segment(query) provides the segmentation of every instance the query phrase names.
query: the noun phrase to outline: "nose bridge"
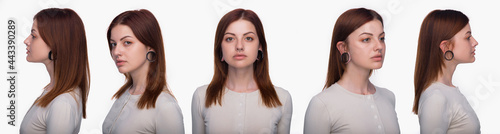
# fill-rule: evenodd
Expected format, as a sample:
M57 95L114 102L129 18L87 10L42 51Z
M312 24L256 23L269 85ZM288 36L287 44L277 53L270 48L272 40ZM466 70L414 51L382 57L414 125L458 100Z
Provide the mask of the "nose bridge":
M374 47L374 51L375 50L383 49L384 45L384 41L383 43L382 41L377 39L377 41L375 41L376 43Z
M243 42L244 41L243 36L242 38L238 38L236 44L237 45L235 45L237 50L242 49L243 49L243 45L244 47Z
M27 46L31 43L30 38L31 35L29 36L24 40L24 44Z
M474 42L473 45L475 48L478 44L478 41L473 37L472 37Z
M121 53L121 52L123 48L121 44L117 43L116 46L115 46L111 48L112 50L112 54L115 56Z

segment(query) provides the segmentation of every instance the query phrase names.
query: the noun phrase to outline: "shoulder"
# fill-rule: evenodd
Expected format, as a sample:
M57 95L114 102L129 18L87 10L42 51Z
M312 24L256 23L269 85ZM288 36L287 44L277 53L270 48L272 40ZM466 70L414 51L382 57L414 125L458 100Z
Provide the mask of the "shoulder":
M67 106L75 107L80 103L81 99L80 93L78 92L79 90L78 88L74 90L73 91L61 94L54 98L50 104L49 103L49 107L69 107Z
M165 91L164 91L158 96L157 101L157 103L162 104L166 104L173 103L177 104L177 100L169 93Z
M203 97L206 93L208 86L209 85L204 85L199 87L195 90L194 95L203 95Z
M376 92L379 92L377 93L385 97L390 97L388 98L394 99L395 97L394 93L386 88L375 86L376 90Z
M274 86L276 92L279 97L283 96L284 97L288 96L289 98L291 96L289 92L286 90L280 87Z

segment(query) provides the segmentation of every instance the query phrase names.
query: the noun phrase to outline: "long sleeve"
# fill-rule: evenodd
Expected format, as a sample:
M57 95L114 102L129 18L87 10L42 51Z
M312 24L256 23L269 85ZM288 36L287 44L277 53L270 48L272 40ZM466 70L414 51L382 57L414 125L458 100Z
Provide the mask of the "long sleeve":
M420 129L420 133L425 134L446 134L449 127L451 118L450 119L449 114L447 111L448 107L447 106L447 102L445 96L440 92L434 92L434 93L427 97L428 98L421 99L422 103L419 108L419 117Z
M198 91L197 89L193 95L191 108L192 120L192 133L195 134L203 134L205 133L205 129L204 120L202 116L202 107L204 106L200 97L198 93Z
M49 110L48 110L46 122L46 129L47 129L46 133L49 134L66 134L77 133L79 132L75 132L76 126L81 124L77 123L75 118L78 117L78 111L67 102L63 101L53 101L53 105L52 103Z
M290 95L287 91L287 98L285 101L281 101L285 103L283 103L283 113L281 118L278 124L278 134L289 134L290 132L290 128L292 115L293 111L292 100Z
M307 109L304 121L304 134L329 134L331 129L330 122L329 123L330 117L327 107L317 96L316 96L311 99L311 100Z
M168 102L164 105L166 106L159 107L158 106L159 110L156 120L156 133L161 134L184 134L183 116L180 108L177 103L173 102Z

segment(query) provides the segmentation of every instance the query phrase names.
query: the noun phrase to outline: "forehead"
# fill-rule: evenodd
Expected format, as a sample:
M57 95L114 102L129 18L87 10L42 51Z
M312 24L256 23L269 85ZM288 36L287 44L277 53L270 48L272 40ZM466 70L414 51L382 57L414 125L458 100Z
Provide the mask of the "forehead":
M126 25L119 24L115 26L111 29L111 38L114 39L118 39L124 36L130 36L134 37L134 34L130 27Z
M370 33L374 35L375 36L377 36L383 33L384 32L382 24L379 20L373 20L364 24L353 32L351 35L354 34L357 36L360 34L365 33Z
M242 34L249 32L254 32L254 34L256 30L254 25L249 21L247 20L240 19L238 20L233 22L229 24L229 25L226 30L226 34L227 33Z

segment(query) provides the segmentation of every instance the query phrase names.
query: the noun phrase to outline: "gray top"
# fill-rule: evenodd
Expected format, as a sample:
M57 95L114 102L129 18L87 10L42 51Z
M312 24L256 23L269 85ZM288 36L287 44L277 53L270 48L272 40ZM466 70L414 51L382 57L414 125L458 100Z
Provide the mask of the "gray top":
M79 133L82 117L82 106L81 97L79 93L79 88L77 88L70 92L59 95L55 98L45 107L41 107L35 104L32 105L32 106L24 117L21 124L20 131L21 134L75 134ZM42 94L39 98L43 96L49 92L45 89Z
M260 97L260 90L248 93L238 93L225 88L222 100L222 106L218 105L213 105L209 108L205 108L205 98L207 85L200 87L194 92L192 103L192 126L193 134L202 134L206 133L221 134L233 134L237 133L244 134L276 133L283 134L288 134L290 130L290 126L292 113L292 102L290 94L285 90L279 87L275 87L276 92L282 105L274 108L269 108L264 105Z
M181 110L177 102L173 96L166 92L162 92L157 98L155 108L143 109L138 109L137 104L141 96L142 95L131 95L127 90L122 96L115 101L113 105L105 119L103 123L102 130L104 134L137 134L141 133L176 134L183 134L184 132L183 118Z
M376 93L369 95L362 95L353 93L343 88L337 82L331 86L313 97L309 104L305 117L304 132L306 134L350 133L355 134L367 134L384 133L391 134L400 133L397 115L395 111L395 97L392 92L384 88L376 87Z
M459 133L476 134L480 133L480 123L474 111L470 105L467 100L459 90L459 89L455 87L451 87L439 82L435 82L428 87L422 94L419 101L419 105L418 114L420 126L420 133L427 134L441 134L448 133L452 134Z

